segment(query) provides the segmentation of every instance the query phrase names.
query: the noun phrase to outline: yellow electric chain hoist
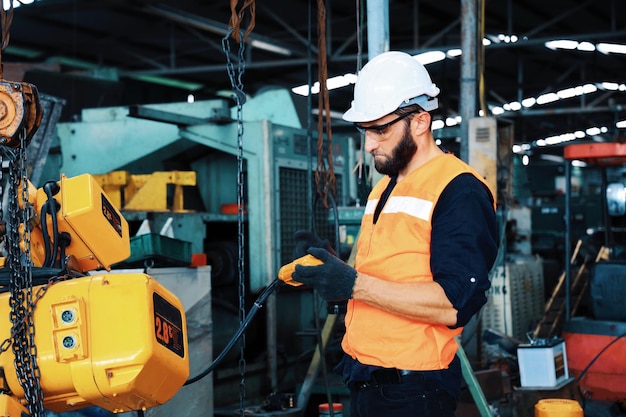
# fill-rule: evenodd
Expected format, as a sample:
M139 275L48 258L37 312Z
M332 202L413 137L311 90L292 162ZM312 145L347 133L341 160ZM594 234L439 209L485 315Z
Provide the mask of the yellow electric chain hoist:
M115 413L147 409L167 402L183 386L189 375L189 356L184 308L175 295L146 273L108 273L112 265L128 258L130 251L129 227L122 214L113 206L92 176L88 174L52 181L37 189L27 181L24 168L26 137L32 136L19 122L16 131L20 139L7 141L12 149L0 144L0 160L5 163L2 175L9 178L8 185L2 188L3 197L0 218L7 220L0 229L7 254L0 268L0 417L23 415L43 416L42 408L58 412L72 411L94 405ZM6 103L13 103L11 95L0 92ZM12 113L25 116L29 113L22 111Z

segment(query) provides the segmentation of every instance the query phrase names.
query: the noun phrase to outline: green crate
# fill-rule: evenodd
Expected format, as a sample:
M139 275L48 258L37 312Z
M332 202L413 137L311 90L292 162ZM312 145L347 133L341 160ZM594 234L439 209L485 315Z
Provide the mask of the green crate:
M122 263L125 266L144 266L146 262L152 261L155 267L162 266L186 266L191 264L192 253L191 252L191 242L171 238L154 233L150 233L130 238L130 257Z

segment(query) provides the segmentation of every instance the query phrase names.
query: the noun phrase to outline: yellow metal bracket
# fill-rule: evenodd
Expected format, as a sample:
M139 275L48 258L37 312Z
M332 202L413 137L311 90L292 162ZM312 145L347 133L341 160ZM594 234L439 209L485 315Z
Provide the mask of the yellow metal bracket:
M94 176L109 198L116 207L130 211L163 211L184 212L183 186L196 186L196 173L192 171L155 172L150 174L133 175L125 171L114 171L107 174ZM168 188L169 184L174 185L174 191L171 208L168 208Z

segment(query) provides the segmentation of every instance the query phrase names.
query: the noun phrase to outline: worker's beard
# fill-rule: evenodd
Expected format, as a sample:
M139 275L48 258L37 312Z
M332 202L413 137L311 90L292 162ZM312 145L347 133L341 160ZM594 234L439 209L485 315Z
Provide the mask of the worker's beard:
M375 169L380 173L384 175L397 176L399 172L405 168L414 156L417 150L417 146L412 138L409 126L405 126L405 130L402 138L395 148L393 149L390 157L383 161L379 159L375 159L374 162Z

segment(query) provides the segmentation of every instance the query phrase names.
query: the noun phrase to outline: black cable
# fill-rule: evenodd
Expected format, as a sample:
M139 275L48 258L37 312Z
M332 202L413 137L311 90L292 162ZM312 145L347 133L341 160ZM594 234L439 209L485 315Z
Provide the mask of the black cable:
M42 205L40 215L41 223L42 237L44 242L45 252L45 258L43 264L44 267L47 267L50 262L51 250L50 246L51 244L47 226L48 202L47 202Z
M284 283L277 278L273 282L268 285L259 296L242 322L239 328L233 337L218 356L203 372L196 376L187 380L183 385L189 385L200 380L212 372L217 365L222 361L237 342L244 332L255 315L270 295Z
M626 336L625 332L617 337L609 343L601 350L595 356L590 362L583 370L574 381L578 383L591 367L607 349L615 343L622 338Z
M54 265L58 252L58 220L56 215L58 207L54 195L59 192L60 188L56 182L50 181L45 184L43 188L48 198L47 204L49 203L48 207L48 211L51 216L53 229L52 244L52 250L51 259L49 260L49 264L45 264L44 266L50 267ZM47 228L47 224L42 224L42 229Z
M592 366L606 350L616 342L622 338L626 336L626 332L617 337L609 343L602 349L596 355L576 378L575 381L577 387L580 394L583 410L586 408L587 398L583 393L581 385L579 383L580 381Z

